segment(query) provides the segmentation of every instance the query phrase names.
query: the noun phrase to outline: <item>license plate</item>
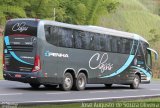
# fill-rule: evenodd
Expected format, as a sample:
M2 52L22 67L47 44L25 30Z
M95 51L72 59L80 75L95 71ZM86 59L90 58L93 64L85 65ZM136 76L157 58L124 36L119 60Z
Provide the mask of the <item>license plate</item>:
M20 78L23 77L19 74L16 74L15 76L16 78Z

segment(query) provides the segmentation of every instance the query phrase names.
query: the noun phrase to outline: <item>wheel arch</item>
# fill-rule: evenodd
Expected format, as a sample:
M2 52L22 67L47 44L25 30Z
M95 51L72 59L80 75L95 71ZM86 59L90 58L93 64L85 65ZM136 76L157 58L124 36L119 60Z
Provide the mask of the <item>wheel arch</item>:
M79 73L84 73L86 75L87 81L88 83L88 70L84 68L80 68L77 73L76 75L76 79Z
M65 70L63 74L63 77L65 73L70 73L73 77L75 80L76 76L76 72L75 74L76 71L72 68L69 68L65 69Z

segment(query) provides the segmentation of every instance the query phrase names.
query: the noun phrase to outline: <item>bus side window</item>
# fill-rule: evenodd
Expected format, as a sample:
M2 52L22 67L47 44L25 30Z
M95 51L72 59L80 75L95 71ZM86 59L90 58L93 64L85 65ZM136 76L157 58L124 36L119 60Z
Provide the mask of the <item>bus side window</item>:
M131 48L132 47L133 47L131 53L133 55L135 55L137 50L138 44L138 40L132 40Z
M121 53L126 54L130 54L130 52L132 45L132 40L130 39L122 38L121 43Z
M117 51L117 37L112 37L112 42L111 40L112 44L112 52L116 53Z
M64 47L72 48L73 46L73 37L72 30L67 28L60 28L58 33L59 41L59 46Z
M121 45L122 41L121 43L121 38L119 37L117 37L117 53L121 53L121 51L122 47L121 49L122 43Z
M90 32L85 32L85 38L84 36L85 41L84 39L84 45L85 49L90 50L90 46L91 38L90 34L89 36Z
M100 40L100 50L102 51L106 51L107 48L105 47L107 47L106 36L102 34L99 36Z
M45 28L45 35L47 42L49 42L51 37L51 26L45 26L44 30Z
M126 39L122 38L122 46L121 53L125 54L126 41Z
M88 49L93 50L94 50L94 33L90 33L89 38L90 36L90 43L89 44L90 48Z
M94 50L98 50L98 52L101 48L100 43L100 36L99 35L101 34L95 33L94 40Z
M112 44L111 46L112 42L111 41L112 37L108 35L105 35L106 37L105 41L106 39L106 51L109 51L110 53L111 49Z
M58 46L59 44L59 35L58 35L60 28L55 26L54 25L51 29L51 40L50 38L51 44Z
M130 54L131 46L132 43L130 39L126 39L126 41L125 45L126 43L125 48L125 52L126 54Z
M79 48L78 49L82 48L82 40L81 31L75 30L74 31L75 43L75 48Z
M58 27L46 25L45 28L45 35L47 42L54 45L58 45L58 30L59 28Z

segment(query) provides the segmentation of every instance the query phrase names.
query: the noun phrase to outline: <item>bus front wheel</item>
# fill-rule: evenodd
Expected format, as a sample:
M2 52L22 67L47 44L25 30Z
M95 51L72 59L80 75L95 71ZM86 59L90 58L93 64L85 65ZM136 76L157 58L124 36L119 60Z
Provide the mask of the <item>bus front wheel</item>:
M83 73L79 73L76 80L75 86L76 90L80 90L78 91L83 90L84 90L87 82L86 78L87 79L85 74Z
M71 89L73 85L73 78L71 74L70 73L66 73L64 74L63 83L58 86L63 90L66 91L72 90Z
M134 78L133 82L130 86L131 89L137 89L139 87L140 81L140 77L136 74Z

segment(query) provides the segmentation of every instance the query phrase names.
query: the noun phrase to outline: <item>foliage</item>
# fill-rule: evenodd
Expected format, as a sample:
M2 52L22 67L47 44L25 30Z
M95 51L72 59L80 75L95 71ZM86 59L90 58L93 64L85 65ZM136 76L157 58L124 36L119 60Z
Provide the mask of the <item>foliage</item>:
M5 23L6 19L15 18L27 17L31 18L50 19L54 19L57 21L70 23L79 24L95 24L99 15L103 13L104 11L109 12L116 9L117 5L117 3L116 3L111 0L69 0L1 0L0 3L0 25Z
M5 23L6 19L13 18L22 17L26 17L26 12L25 14L24 8L30 4L24 0L25 1L19 0L1 0L0 3L0 25Z

